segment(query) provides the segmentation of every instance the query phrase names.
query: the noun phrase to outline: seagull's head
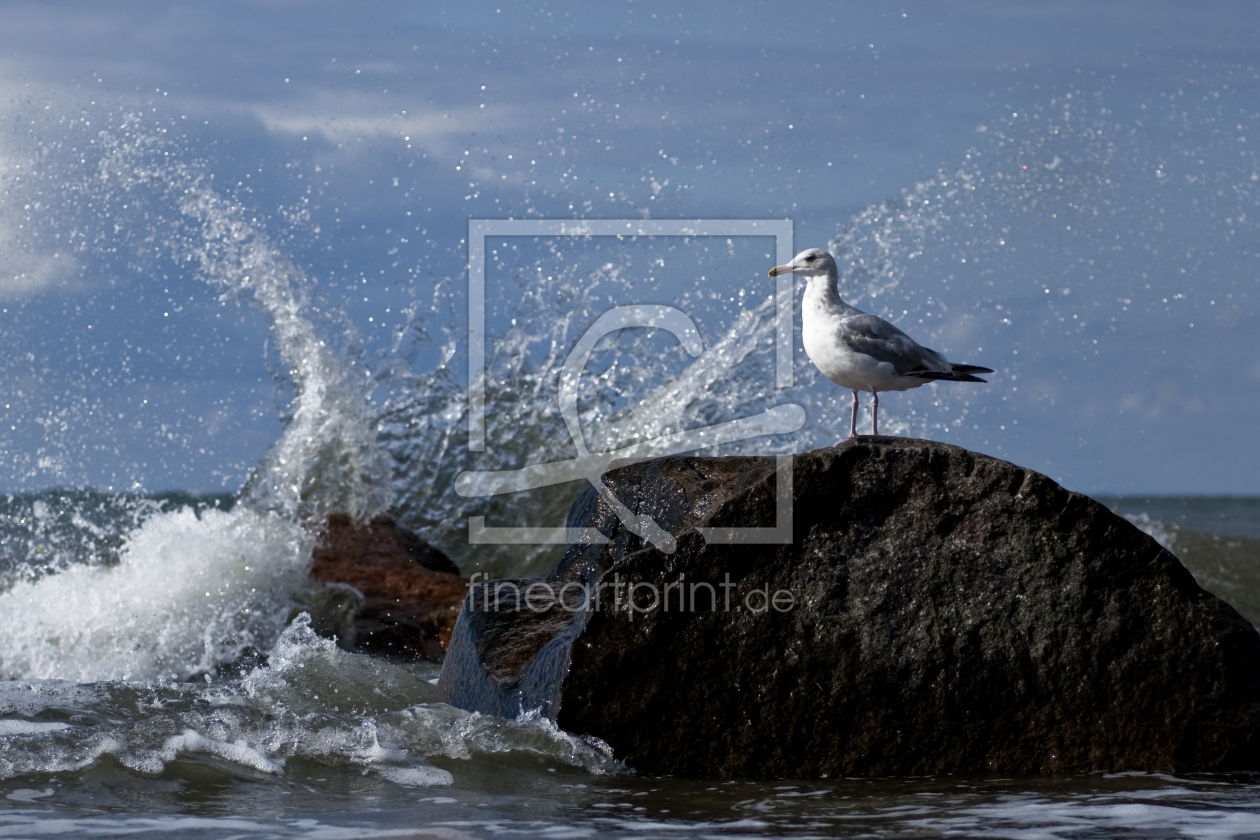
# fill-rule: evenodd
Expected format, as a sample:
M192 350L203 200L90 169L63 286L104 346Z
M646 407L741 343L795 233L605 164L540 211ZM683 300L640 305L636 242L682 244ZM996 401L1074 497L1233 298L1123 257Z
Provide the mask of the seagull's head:
M788 273L794 273L807 278L813 277L836 276L837 269L834 259L827 251L817 248L811 248L799 253L790 263L773 267L769 271L769 276L773 277Z

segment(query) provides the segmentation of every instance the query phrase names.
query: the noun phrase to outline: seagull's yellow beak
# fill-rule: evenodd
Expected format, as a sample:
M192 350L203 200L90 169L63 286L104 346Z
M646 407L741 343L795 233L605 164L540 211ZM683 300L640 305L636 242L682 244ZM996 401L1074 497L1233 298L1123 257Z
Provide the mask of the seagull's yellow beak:
M776 266L770 269L768 273L770 277L775 277L784 274L793 272L794 268L789 264Z

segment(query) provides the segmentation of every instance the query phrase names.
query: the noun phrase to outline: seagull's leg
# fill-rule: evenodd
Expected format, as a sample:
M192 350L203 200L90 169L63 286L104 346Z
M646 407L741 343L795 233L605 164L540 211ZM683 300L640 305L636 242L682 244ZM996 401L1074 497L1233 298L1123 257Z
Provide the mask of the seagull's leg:
M859 393L855 388L853 391L852 413L850 434L848 440L857 437L857 421L859 409Z
M878 435L878 395L877 391L872 391L873 405L872 435Z

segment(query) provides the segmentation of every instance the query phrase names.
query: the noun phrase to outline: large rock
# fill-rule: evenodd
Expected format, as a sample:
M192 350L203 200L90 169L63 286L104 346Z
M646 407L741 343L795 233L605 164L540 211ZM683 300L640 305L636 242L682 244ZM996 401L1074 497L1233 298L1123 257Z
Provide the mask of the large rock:
M867 437L793 458L791 544L710 545L696 528L775 525L775 458L665 458L610 471L606 483L630 510L651 516L677 539L677 552L666 554L629 532L592 490L575 501L569 526L600 528L612 544L572 547L547 581L494 582L474 587L455 631L438 688L452 705L504 715L539 707L568 731L600 737L633 767L646 772L711 776L801 777L969 772L1198 771L1260 768L1260 636L1232 607L1200 588L1174 556L1107 508L1034 472L952 446L919 440ZM675 604L680 584L711 583L717 603L700 587L696 603ZM581 589L601 592L600 602L581 609ZM627 583L634 584L636 610L627 609ZM667 590L670 609L649 606Z
M344 645L351 650L406 659L442 660L469 583L445 554L384 516L365 524L355 524L347 515L331 515L313 554L312 577L323 583L350 587L355 591L349 619L337 622Z

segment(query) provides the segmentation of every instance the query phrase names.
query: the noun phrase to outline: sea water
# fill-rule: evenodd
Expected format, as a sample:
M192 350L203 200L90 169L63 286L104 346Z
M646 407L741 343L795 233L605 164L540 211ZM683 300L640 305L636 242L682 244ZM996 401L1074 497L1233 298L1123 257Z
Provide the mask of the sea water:
M756 781L663 779L635 773L597 739L563 731L535 713L508 720L462 711L435 701L436 664L391 662L348 653L311 630L322 592L308 577L315 534L328 513L343 511L362 518L389 511L451 553L466 571L519 575L542 572L558 558L556 546L470 546L464 537L468 515L560 519L579 487L564 485L527 499L466 500L450 491L456 475L467 468L510 468L572 455L554 399L563 346L625 287L615 260L537 278L511 301L490 351L487 433L499 446L484 454L467 452L467 390L449 370L454 351L441 345L433 367L374 373L336 320L322 317L314 282L246 211L136 119L125 118L103 136L85 194L117 207L146 202L162 223L165 247L227 299L245 301L266 315L287 394L283 429L239 492L210 497L61 488L0 497L0 834L362 837L641 836L1260 836L1260 780L1248 775L1176 777L1139 773L1007 778L996 776ZM677 301L708 320L706 350L694 361L656 334L625 335L600 350L580 394L581 413L596 451L732 418L772 405L760 374L773 367L775 302L768 298L705 310L700 296ZM1254 623L1260 618L1260 499L1125 497L1103 501L1179 555L1204 586L1228 599ZM981 220L975 192L1009 190L965 164L909 187L901 197L865 210L833 240L848 287L873 300L894 287L924 241L952 219ZM806 407L815 423L797 436L772 435L719 452L784 452L830 444L844 403L798 358L791 400ZM884 428L902 434L930 434L930 422L891 409ZM550 263L561 245L543 241L516 258L530 270ZM954 423L967 415L966 398L941 396L940 413ZM539 316L553 298L564 298L570 316L560 321Z

